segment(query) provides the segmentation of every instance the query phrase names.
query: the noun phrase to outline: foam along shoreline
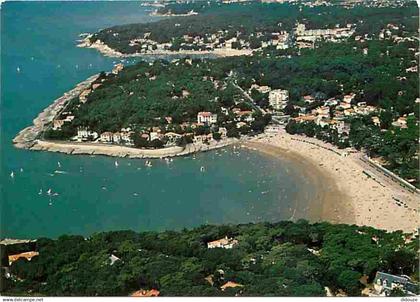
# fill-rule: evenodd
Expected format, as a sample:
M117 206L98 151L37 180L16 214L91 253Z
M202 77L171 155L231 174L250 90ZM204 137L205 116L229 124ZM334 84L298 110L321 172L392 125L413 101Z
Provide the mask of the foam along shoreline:
M126 146L84 142L56 141L42 140L39 135L50 125L53 120L65 107L70 100L79 95L82 91L86 89L98 78L99 74L95 74L84 81L76 85L76 87L67 92L42 111L33 121L33 125L21 130L13 140L14 146L18 148L39 151L46 151L70 154L102 155L118 157L141 158L155 158L181 156L198 152L202 152L224 147L231 144L237 143L239 139L230 138L208 144L189 144L184 147L175 146L161 149L140 149Z
M158 149L141 149L118 145L111 145L96 143L74 142L49 141L41 140L36 140L32 146L27 149L38 151L43 151L56 152L77 155L100 155L116 157L137 158L142 158L146 159L170 157L183 156L199 152L204 152L224 147L238 142L238 139L227 139L216 143L212 143L208 145L204 144L188 144L184 147L177 146Z
M60 113L70 100L78 96L81 92L87 88L98 78L99 74L96 74L92 76L76 85L76 87L71 90L67 92L62 96L57 99L50 105L41 112L33 121L33 125L27 127L19 132L13 140L15 147L20 148L27 149L31 149L37 144L39 136L48 125L52 122L56 115Z
M418 194L405 189L382 174L361 160L362 156L360 152L350 154L345 157L346 153L329 144L324 143L315 139L290 135L283 131L272 136L254 140L246 145L251 148L273 156L293 158L296 162L302 166L302 172L311 175L319 189L310 210L321 219L336 223L345 223L368 226L389 231L401 230L405 232L411 232L416 231L419 224L418 207ZM316 209L321 204L322 210Z
M102 42L97 41L93 43L90 42L89 39L92 35L88 35L88 36L81 40L80 39L77 47L84 48L88 48L95 49L105 56L110 57L124 58L133 57L161 56L180 56L178 55L187 56L200 56L200 55L204 56L213 55L217 57L228 57L235 56L252 55L253 51L246 49L237 50L239 49L221 48L215 49L211 51L198 51L190 50L168 51L152 51L147 53L143 53L125 54L113 49L107 45Z

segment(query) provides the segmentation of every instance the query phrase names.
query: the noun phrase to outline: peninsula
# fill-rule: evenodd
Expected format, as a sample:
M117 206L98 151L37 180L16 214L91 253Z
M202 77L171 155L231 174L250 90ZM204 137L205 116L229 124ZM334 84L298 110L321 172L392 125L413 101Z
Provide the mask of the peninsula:
M417 31L419 22L412 3L398 4L392 3L387 7L334 5L328 6L316 5L300 7L287 4L250 2L246 5L232 4L202 9L198 16L174 17L150 23L115 26L90 35L85 39L86 46L98 45L113 55L123 56L152 55L158 52L184 54L189 52L224 51L247 51L250 55L211 59L190 57L142 62L132 66L117 64L111 72L99 74L59 100L35 120L35 126L24 130L14 140L17 147L81 154L95 154L147 158L183 155L202 150L209 150L245 139L252 141L247 146L271 153L293 152L304 158L327 178L333 178L342 199L332 198L322 219L352 223L391 230L402 229L410 232L418 226L417 200L419 183L418 166L419 96ZM398 217L397 225L391 217Z
M91 77L57 100L34 120L34 126L22 130L14 140L16 147L76 154L96 154L138 158L154 158L183 155L222 147L235 142L240 138L261 133L270 120L270 115L260 110L244 96L242 91L235 86L226 76L218 77L211 71L214 67L212 61L184 59L170 62L160 61L149 63L142 62L133 66L125 67L118 63L110 73L103 73Z

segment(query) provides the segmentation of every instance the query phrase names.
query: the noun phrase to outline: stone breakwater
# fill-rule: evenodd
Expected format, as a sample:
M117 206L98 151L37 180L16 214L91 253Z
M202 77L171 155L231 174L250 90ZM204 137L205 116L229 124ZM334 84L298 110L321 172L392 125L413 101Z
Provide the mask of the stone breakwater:
M39 136L44 130L63 109L71 99L78 96L81 92L87 88L98 78L99 74L95 74L84 81L80 83L73 89L67 92L62 96L54 101L51 105L44 109L33 121L33 125L21 130L18 134L13 140L14 145L18 148L29 149L35 148L39 141Z
M205 51L184 50L174 51L161 50L151 51L147 53L141 53L125 54L113 49L104 43L99 41L89 42L92 35L88 35L87 37L83 39L78 41L79 43L76 47L86 48L90 48L95 49L105 56L121 58L134 57L161 56L206 56L210 55L218 57L228 57L235 56L252 55L253 51L248 49L243 49L217 48L213 50Z
M77 142L47 141L43 140L36 140L32 146L28 148L29 150L56 152L77 155L100 155L116 157L135 158L142 158L146 159L170 157L183 156L199 152L203 152L218 149L239 142L239 140L229 138L216 143L206 144L188 144L184 147L175 146L161 149L140 149L132 147L118 145L104 144L99 143Z

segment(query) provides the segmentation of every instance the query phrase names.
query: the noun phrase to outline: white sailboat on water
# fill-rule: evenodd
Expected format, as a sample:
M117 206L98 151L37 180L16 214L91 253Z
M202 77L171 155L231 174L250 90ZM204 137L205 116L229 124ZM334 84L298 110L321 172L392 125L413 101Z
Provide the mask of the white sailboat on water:
M116 167L120 166L119 165L117 161L114 162L115 166Z

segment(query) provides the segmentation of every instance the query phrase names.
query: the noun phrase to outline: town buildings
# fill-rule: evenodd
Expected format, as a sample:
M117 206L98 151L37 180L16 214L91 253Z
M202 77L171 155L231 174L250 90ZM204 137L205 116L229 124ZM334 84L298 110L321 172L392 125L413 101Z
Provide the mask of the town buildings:
M28 260L29 261L31 261L33 257L38 256L39 254L39 252L34 251L30 251L28 252L24 252L16 254L8 255L9 266L14 262L21 258L24 258Z
M388 296L391 294L392 290L397 288L404 292L407 296L415 296L417 291L417 285L413 283L409 277L404 275L399 275L401 276L386 273L384 272L377 272L374 281L374 288L377 295L382 296Z
M298 48L313 48L316 41L323 40L334 42L339 42L346 39L350 37L354 34L355 30L352 24L347 24L346 27L339 27L338 24L336 28L318 29L307 29L305 24L297 23L296 27L294 31Z
M275 90L271 90L269 93L269 104L276 110L281 110L285 108L283 107L286 107L288 99L289 99L289 94L288 90L277 89Z
M217 122L217 114L216 114L209 112L199 112L197 115L197 123L202 124L209 125L213 124Z
M207 243L207 246L209 249L216 248L232 249L233 247L239 243L238 240L232 238L228 238L226 235L226 237L218 240L212 241Z

